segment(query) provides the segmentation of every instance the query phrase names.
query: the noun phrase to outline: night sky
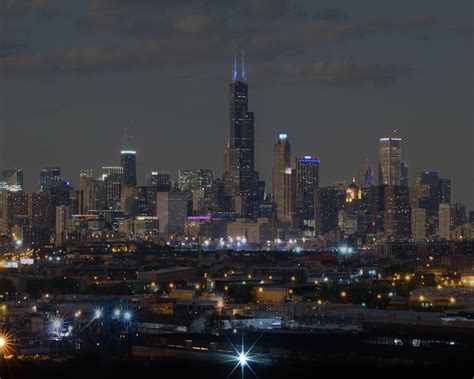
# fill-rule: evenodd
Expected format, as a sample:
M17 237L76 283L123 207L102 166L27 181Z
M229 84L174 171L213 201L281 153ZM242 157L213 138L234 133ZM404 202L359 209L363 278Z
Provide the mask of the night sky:
M27 191L37 190L40 167L60 165L65 178L77 185L80 169L94 168L97 172L102 165L119 165L123 128L132 127L139 168L139 179L142 184L147 170L168 170L175 176L179 168L212 168L217 176L222 172L223 151L228 132L228 84L231 78L234 46L245 50L250 89L250 110L256 113L256 164L270 191L273 145L279 132L288 132L293 154L315 154L321 158L321 185L329 185L336 179L351 180L367 155L376 170L378 139L396 128L403 139L403 160L409 161L411 178L417 170L440 170L441 176L454 177L454 199L474 209L473 182L473 0L370 1L366 0L240 0L0 0L0 82L1 168L20 167L25 170Z

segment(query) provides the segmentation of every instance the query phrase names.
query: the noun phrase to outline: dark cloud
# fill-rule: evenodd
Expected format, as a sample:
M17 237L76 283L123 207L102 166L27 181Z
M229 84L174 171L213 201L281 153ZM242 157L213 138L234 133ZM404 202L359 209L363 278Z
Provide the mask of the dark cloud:
M335 85L358 85L366 83L377 85L385 85L395 81L402 75L406 74L413 71L413 67L405 65L390 64L382 63L366 63L351 61L325 61L317 62L309 66L303 67L295 65L284 65L274 68L272 74L283 74L287 77L299 82L317 82L322 84Z
M191 2L184 0L86 0L86 16L80 21L80 25L95 29L123 29L124 24L136 22L135 18L148 17L158 17L166 20L172 24L179 22L180 18L185 19L190 16L204 17L213 16L224 18L229 22L245 20L249 22L257 20L270 20L303 15L304 11L288 0L244 0L240 1L224 0L195 0Z
M66 110L71 107L71 104L65 103L59 103L61 104L56 104L41 108L36 110L31 113L32 116L38 116L42 117L43 116L48 117L56 115Z
M177 31L181 32L190 33L206 33L211 32L217 29L223 25L222 19L214 16L191 15L184 18L175 23L174 27Z
M463 25L459 26L450 27L449 30L449 31L457 33L466 35L471 36L474 34L474 25Z
M371 30L406 30L431 28L436 24L435 19L431 16L417 16L415 17L406 17L398 19L393 20L385 19L380 19L370 20L368 23L368 28Z
M2 40L4 41L0 41L0 57L3 57L12 55L16 55L25 50L29 48L29 45L24 43L13 41L8 41Z
M339 9L331 8L322 10L316 12L313 17L315 20L330 21L340 21L348 18L348 14L344 11Z
M0 16L11 17L15 17L27 14L36 14L46 16L50 16L56 13L56 4L55 0L6 0L0 7Z

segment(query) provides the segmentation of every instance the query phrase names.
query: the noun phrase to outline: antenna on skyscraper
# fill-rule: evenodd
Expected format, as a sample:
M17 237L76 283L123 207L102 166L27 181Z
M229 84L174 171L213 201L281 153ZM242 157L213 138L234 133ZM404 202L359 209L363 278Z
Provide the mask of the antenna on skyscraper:
M237 54L236 49L237 51L237 46L235 46L234 51L234 60L233 73L232 80L235 81L238 79L237 62Z
M242 81L246 81L246 77L245 64L245 53L246 52L242 51Z

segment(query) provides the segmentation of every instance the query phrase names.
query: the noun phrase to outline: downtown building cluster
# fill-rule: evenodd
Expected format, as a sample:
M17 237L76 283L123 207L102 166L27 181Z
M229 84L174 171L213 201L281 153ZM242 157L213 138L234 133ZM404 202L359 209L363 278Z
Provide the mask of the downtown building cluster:
M345 244L358 248L368 248L381 241L419 241L473 239L473 212L467 214L465 205L451 201L452 179L443 177L436 171L416 171L414 183L409 182L408 162L402 161L402 139L394 135L379 139L379 149L377 183L372 165L366 157L354 179L349 183L338 181L329 186L321 185L319 175L321 160L314 154L293 157L288 133L280 133L274 146L274 161L272 175L271 193L266 192L266 186L255 167L255 115L249 109L249 89L243 55L240 65L235 57L232 79L229 86L229 135L225 148L222 178L214 178L210 169L184 169L179 171L176 183L169 172L153 171L146 174L145 185L139 185L137 178L137 151L126 141L120 153L120 165L103 167L99 176L91 170L81 170L78 188L74 188L62 176L60 167L44 167L39 174L39 192L27 193L23 190L23 172L19 169L4 169L0 182L2 246L4 250L12 246L54 244L60 246L112 240L143 240L167 243L191 239L205 245L245 249L303 244L302 248L325 248Z

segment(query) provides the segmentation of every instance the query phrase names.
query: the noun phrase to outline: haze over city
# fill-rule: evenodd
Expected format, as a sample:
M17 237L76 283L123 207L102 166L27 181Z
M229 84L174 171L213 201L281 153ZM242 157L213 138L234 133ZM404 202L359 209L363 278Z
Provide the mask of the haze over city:
M473 2L433 0L386 2L371 0L0 0L0 379L157 377L258 378L370 377L473 378L474 337Z
M279 132L288 132L296 154L317 154L321 159L321 180L326 186L339 179L350 181L366 155L375 162L378 138L396 129L403 140L403 159L409 161L412 175L416 170L436 170L454 179L454 198L473 207L473 163L472 138L472 1L418 1L414 3L382 3L375 1L250 1L236 2L201 0L188 7L185 2L92 0L73 2L41 1L3 3L1 12L1 81L2 167L24 168L27 190L37 190L39 169L44 166L61 165L64 176L77 186L79 170L117 164L116 151L121 145L123 129L132 123L141 183L147 170L168 170L175 176L179 168L208 167L220 175L223 148L227 137L227 83L230 78L234 46L246 51L251 93L249 101L256 116L256 166L268 184L271 176L273 142Z

